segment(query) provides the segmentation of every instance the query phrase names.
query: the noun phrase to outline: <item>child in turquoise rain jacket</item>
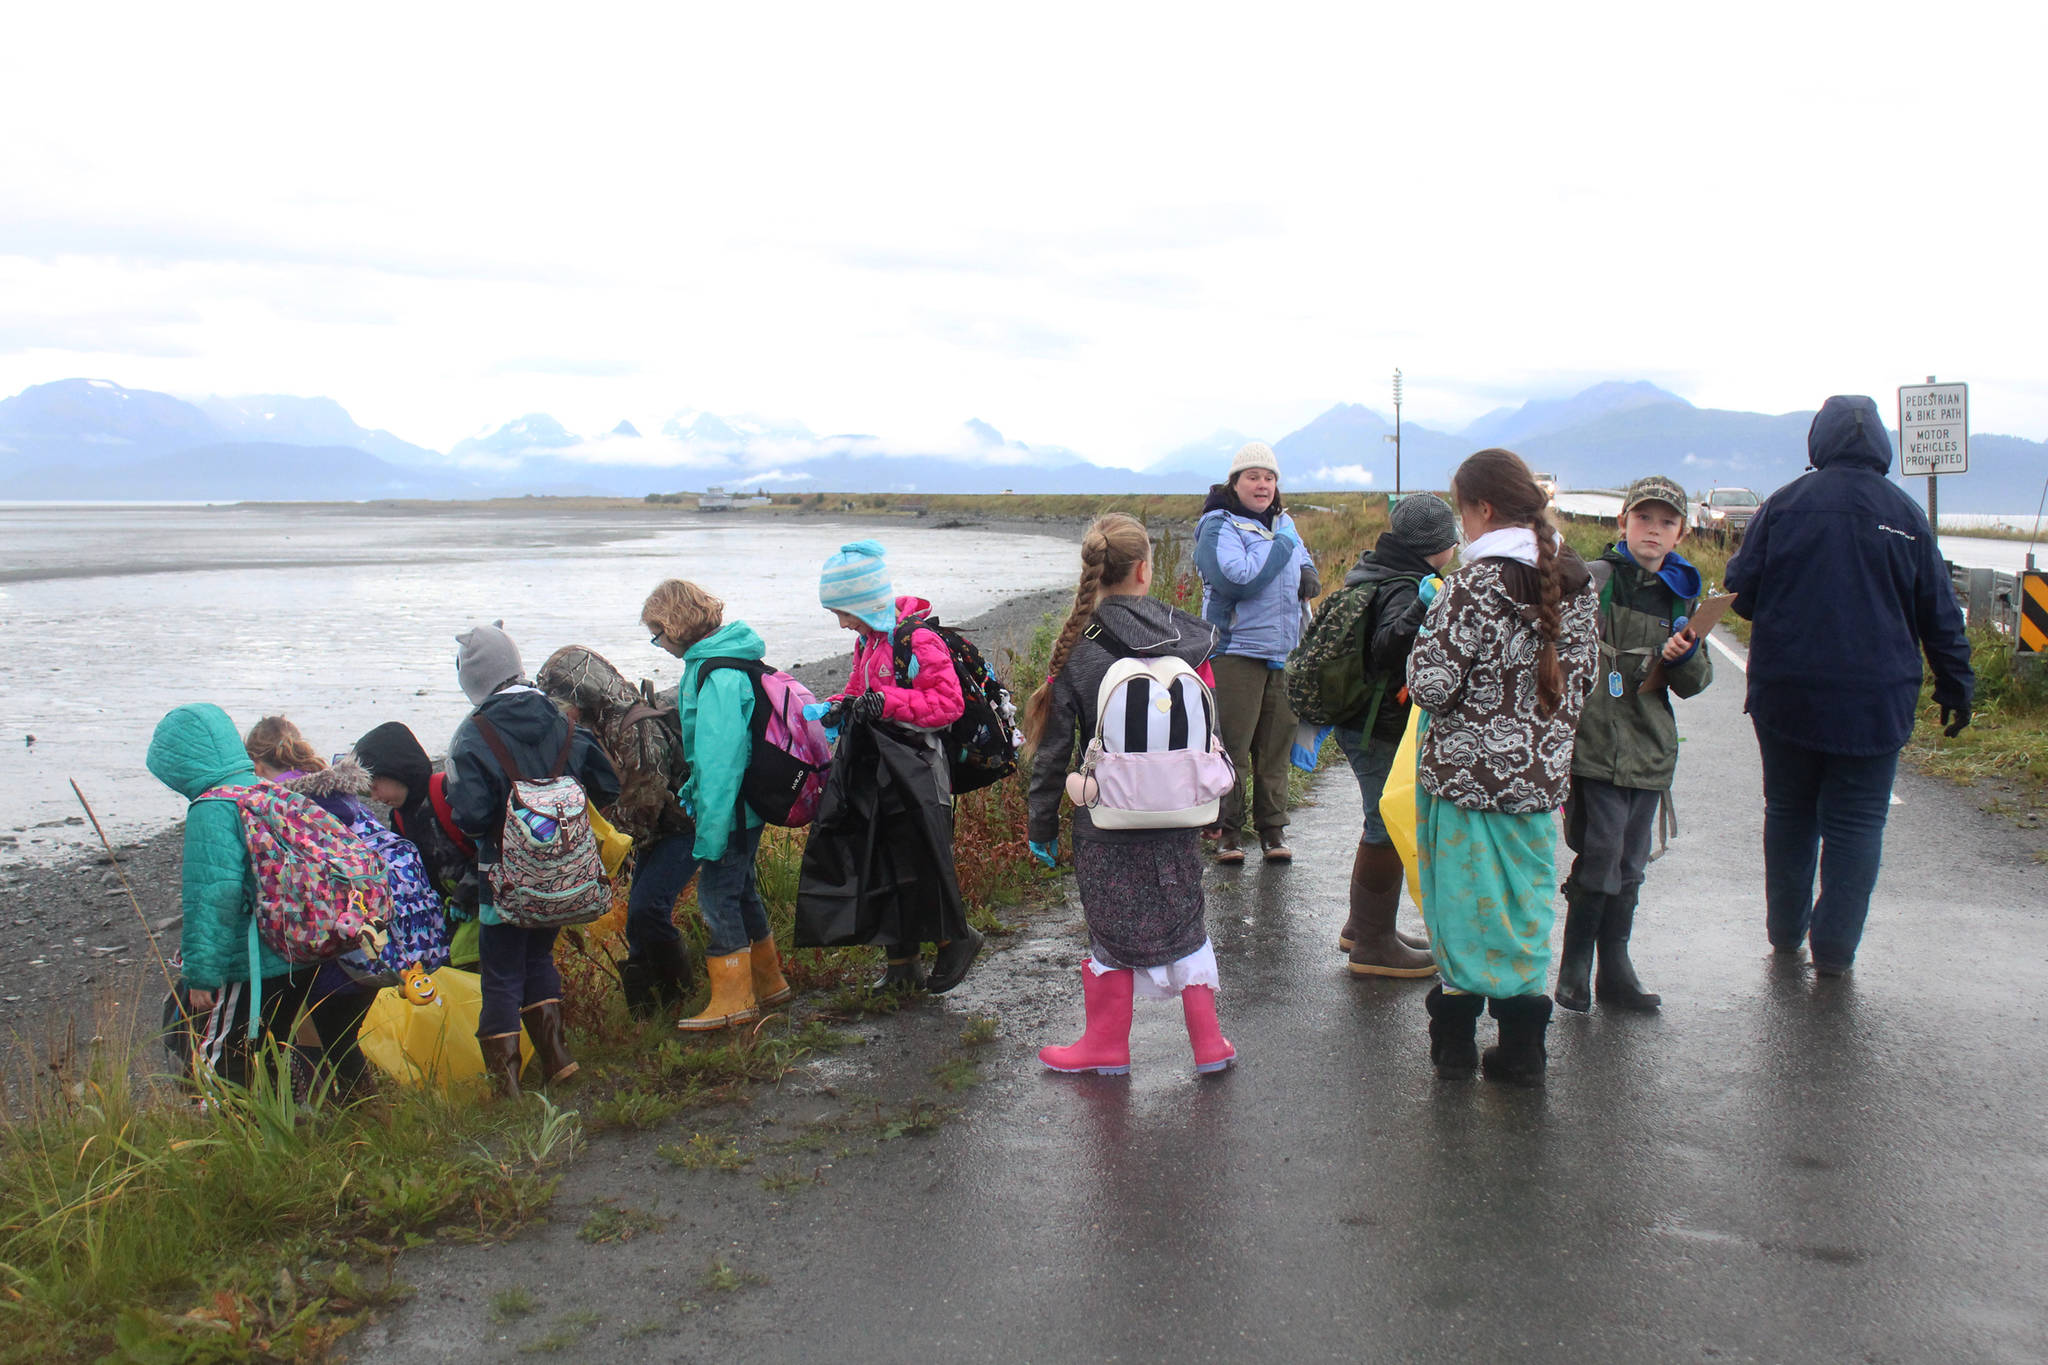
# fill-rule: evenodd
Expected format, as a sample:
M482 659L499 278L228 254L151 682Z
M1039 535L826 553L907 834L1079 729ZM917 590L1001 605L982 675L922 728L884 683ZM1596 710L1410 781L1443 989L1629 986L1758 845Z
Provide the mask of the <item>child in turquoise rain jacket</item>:
M236 726L220 707L198 702L169 711L155 729L145 762L151 774L191 802L185 825L182 876L182 940L183 982L200 1060L218 1076L240 1085L250 1082L252 1055L248 1037L251 967L249 949L257 890L238 806L226 798L197 799L210 788L255 786L260 780ZM294 969L258 938L254 976L260 978L262 1027L273 1039L288 1047L319 971L317 964ZM336 1055L354 1046L353 1038L321 1036L322 1047Z
M723 603L691 582L671 579L657 586L641 613L655 644L685 662L677 699L681 742L691 770L677 799L696 824L692 863L676 881L678 890L696 875L699 907L709 934L705 964L713 993L703 1012L678 1023L680 1031L708 1031L759 1018L762 1006L782 1003L794 994L780 972L779 955L758 886L755 863L764 821L739 795L752 750L753 681L743 668L705 668L706 661L720 657L760 662L766 653L762 638L743 621L723 622Z

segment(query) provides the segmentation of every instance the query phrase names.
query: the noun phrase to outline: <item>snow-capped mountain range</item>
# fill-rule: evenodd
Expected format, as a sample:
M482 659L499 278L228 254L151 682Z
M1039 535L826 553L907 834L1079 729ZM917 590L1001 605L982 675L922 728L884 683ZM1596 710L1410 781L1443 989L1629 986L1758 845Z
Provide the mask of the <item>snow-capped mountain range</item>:
M1226 429L1173 450L1142 472L1096 464L1063 447L1029 445L971 418L940 439L908 444L860 434L818 435L800 422L682 407L654 425L655 436L628 418L598 436L580 436L546 413L526 413L437 452L360 425L333 399L272 395L190 400L79 377L38 385L0 401L0 472L13 499L348 499L477 497L527 493L641 495L714 486L780 491L1092 493L1198 491L1220 477L1246 436ZM1485 445L1506 444L1567 487L1615 487L1647 472L1664 472L1692 487L1738 482L1764 493L1803 470L1808 412L1773 415L1705 409L1644 381L1601 383L1572 396L1497 409L1454 433L1408 422L1402 430L1400 482L1406 488L1444 488L1458 459ZM1274 443L1287 487L1297 490L1395 486L1392 425L1371 409L1341 402ZM1973 433L1970 474L1943 481L1943 507L1955 511L2005 511L2034 502L2048 467L2048 443Z

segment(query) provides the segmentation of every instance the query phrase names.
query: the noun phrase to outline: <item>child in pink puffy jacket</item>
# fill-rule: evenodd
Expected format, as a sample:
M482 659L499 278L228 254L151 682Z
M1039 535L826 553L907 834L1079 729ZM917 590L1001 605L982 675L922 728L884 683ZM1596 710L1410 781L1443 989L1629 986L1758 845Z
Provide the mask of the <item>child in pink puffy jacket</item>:
M965 714L965 697L947 644L936 632L916 625L931 613L931 603L919 598L894 595L882 545L870 539L847 544L826 561L820 580L820 601L857 636L847 687L824 703L823 723L835 731L855 722L880 723L917 735L928 749L940 792L951 794L950 774L939 734ZM952 989L963 979L982 946L983 938L964 921L956 885L947 885L947 894L933 896L931 921L921 926L904 925L888 949L888 968L876 989L921 988L937 993ZM937 943L933 970L927 979L921 967L923 943ZM929 875L952 882L952 868L933 866Z

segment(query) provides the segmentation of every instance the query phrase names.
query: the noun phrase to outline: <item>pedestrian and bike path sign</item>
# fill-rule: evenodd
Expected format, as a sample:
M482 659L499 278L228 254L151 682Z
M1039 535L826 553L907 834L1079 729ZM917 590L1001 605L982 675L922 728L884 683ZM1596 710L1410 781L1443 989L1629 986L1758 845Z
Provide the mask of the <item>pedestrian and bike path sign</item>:
M1899 387L1899 429L1900 473L1905 476L1935 476L1967 473L1968 385L1962 383L1936 384Z

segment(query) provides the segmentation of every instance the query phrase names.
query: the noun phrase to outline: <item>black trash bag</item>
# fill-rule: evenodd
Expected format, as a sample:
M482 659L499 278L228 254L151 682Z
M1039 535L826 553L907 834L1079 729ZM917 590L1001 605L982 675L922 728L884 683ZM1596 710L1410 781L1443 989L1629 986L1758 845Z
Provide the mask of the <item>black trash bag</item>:
M888 724L854 723L841 738L819 810L807 840L795 908L795 946L826 947L872 944L909 947L964 936L967 924L953 859L953 813L942 753L923 735L907 736Z

